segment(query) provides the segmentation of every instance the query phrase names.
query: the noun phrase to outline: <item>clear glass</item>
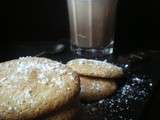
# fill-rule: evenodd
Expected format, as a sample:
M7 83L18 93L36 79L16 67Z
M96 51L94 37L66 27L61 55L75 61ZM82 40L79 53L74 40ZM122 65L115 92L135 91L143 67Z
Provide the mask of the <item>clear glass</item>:
M69 15L71 39L71 50L77 54L95 55L106 55L111 54L113 53L114 37L114 30L115 18L117 2L119 0L68 0L68 7Z

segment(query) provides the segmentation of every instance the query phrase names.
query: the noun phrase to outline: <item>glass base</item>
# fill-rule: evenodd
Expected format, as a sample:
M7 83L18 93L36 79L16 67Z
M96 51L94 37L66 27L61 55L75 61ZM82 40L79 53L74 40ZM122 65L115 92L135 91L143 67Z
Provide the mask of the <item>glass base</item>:
M88 48L83 48L75 46L76 45L71 45L71 51L78 57L88 58L93 59L100 59L104 58L105 59L113 54L113 49L114 41L111 41L110 44L103 48L98 49L90 48L92 49Z

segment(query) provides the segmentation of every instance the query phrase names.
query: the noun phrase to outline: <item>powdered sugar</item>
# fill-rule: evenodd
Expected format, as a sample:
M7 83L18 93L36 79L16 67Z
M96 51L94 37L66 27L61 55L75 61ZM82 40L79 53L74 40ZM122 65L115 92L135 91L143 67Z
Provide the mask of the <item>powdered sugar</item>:
M49 72L50 72L61 75L65 74L66 70L64 65L58 62L50 62L48 59L48 62L45 58L42 62L42 63L37 60L33 60L36 58L28 57L20 57L22 58L18 58L20 59L16 61L16 66L15 64L14 68L14 70L11 69L13 69L13 68L9 68L10 69L14 72L10 73L10 75L7 81L7 82L12 84L14 82L16 83L21 81L22 80L28 80L30 75L32 71L36 71L37 73L37 78L34 78L38 80L38 83L47 84L49 81L48 76ZM0 82L2 83L6 79L7 78L3 78Z

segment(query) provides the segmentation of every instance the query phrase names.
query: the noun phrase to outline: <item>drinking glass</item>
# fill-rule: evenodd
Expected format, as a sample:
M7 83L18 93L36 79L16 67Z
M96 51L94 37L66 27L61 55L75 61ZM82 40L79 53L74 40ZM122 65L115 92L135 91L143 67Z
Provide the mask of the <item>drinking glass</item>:
M118 0L67 0L68 6L69 17L70 27L70 36L71 50L75 53L79 55L90 56L97 56L95 57L109 55L113 53L114 37L115 18L116 14L116 9Z

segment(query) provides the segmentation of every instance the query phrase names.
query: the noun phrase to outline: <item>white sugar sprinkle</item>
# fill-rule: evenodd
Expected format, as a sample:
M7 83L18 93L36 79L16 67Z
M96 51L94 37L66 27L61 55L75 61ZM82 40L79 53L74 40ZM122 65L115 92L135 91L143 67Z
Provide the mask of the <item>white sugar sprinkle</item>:
M152 86L152 83L148 84L151 86Z
M66 69L59 69L59 73L60 75L64 75L67 71Z
M55 82L54 80L56 86L60 87L58 88L63 88L65 84L64 85L64 80L62 80L59 76L58 78Z
M48 84L49 80L48 79L45 75L41 73L42 74L39 74L37 78L38 78L38 82L44 84Z
M99 86L101 85L93 82L92 85L92 89L98 91L100 91L101 86Z
M71 90L71 88L67 88L67 90Z
M54 85L55 84L51 83L50 82L49 87L54 87Z
M121 69L121 68L117 66L110 63L105 62L107 61L103 61L88 59L79 59L77 60L78 64L82 65L83 64L90 64L95 66L93 67L107 67L107 69ZM74 60L73 63L71 60L70 64L73 64ZM75 59L75 61L76 61L76 60Z
M75 80L75 79L73 76L69 76L70 81L71 80Z
M16 96L12 96L14 97L12 98L17 104L22 105L24 102L31 103L29 104L33 103L32 94L32 90L30 89L26 89L22 91L21 92L21 93Z
M85 64L85 60L81 59L77 62L80 64Z
M1 79L0 82L0 83L6 80L8 78L5 77Z
M102 104L104 102L104 98L103 100L101 100L100 99L99 104Z
M11 107L8 107L8 110L11 110L9 111L13 110L13 107L9 106Z
M144 82L143 81L143 80L137 77L136 77L132 79L134 81L138 83Z

